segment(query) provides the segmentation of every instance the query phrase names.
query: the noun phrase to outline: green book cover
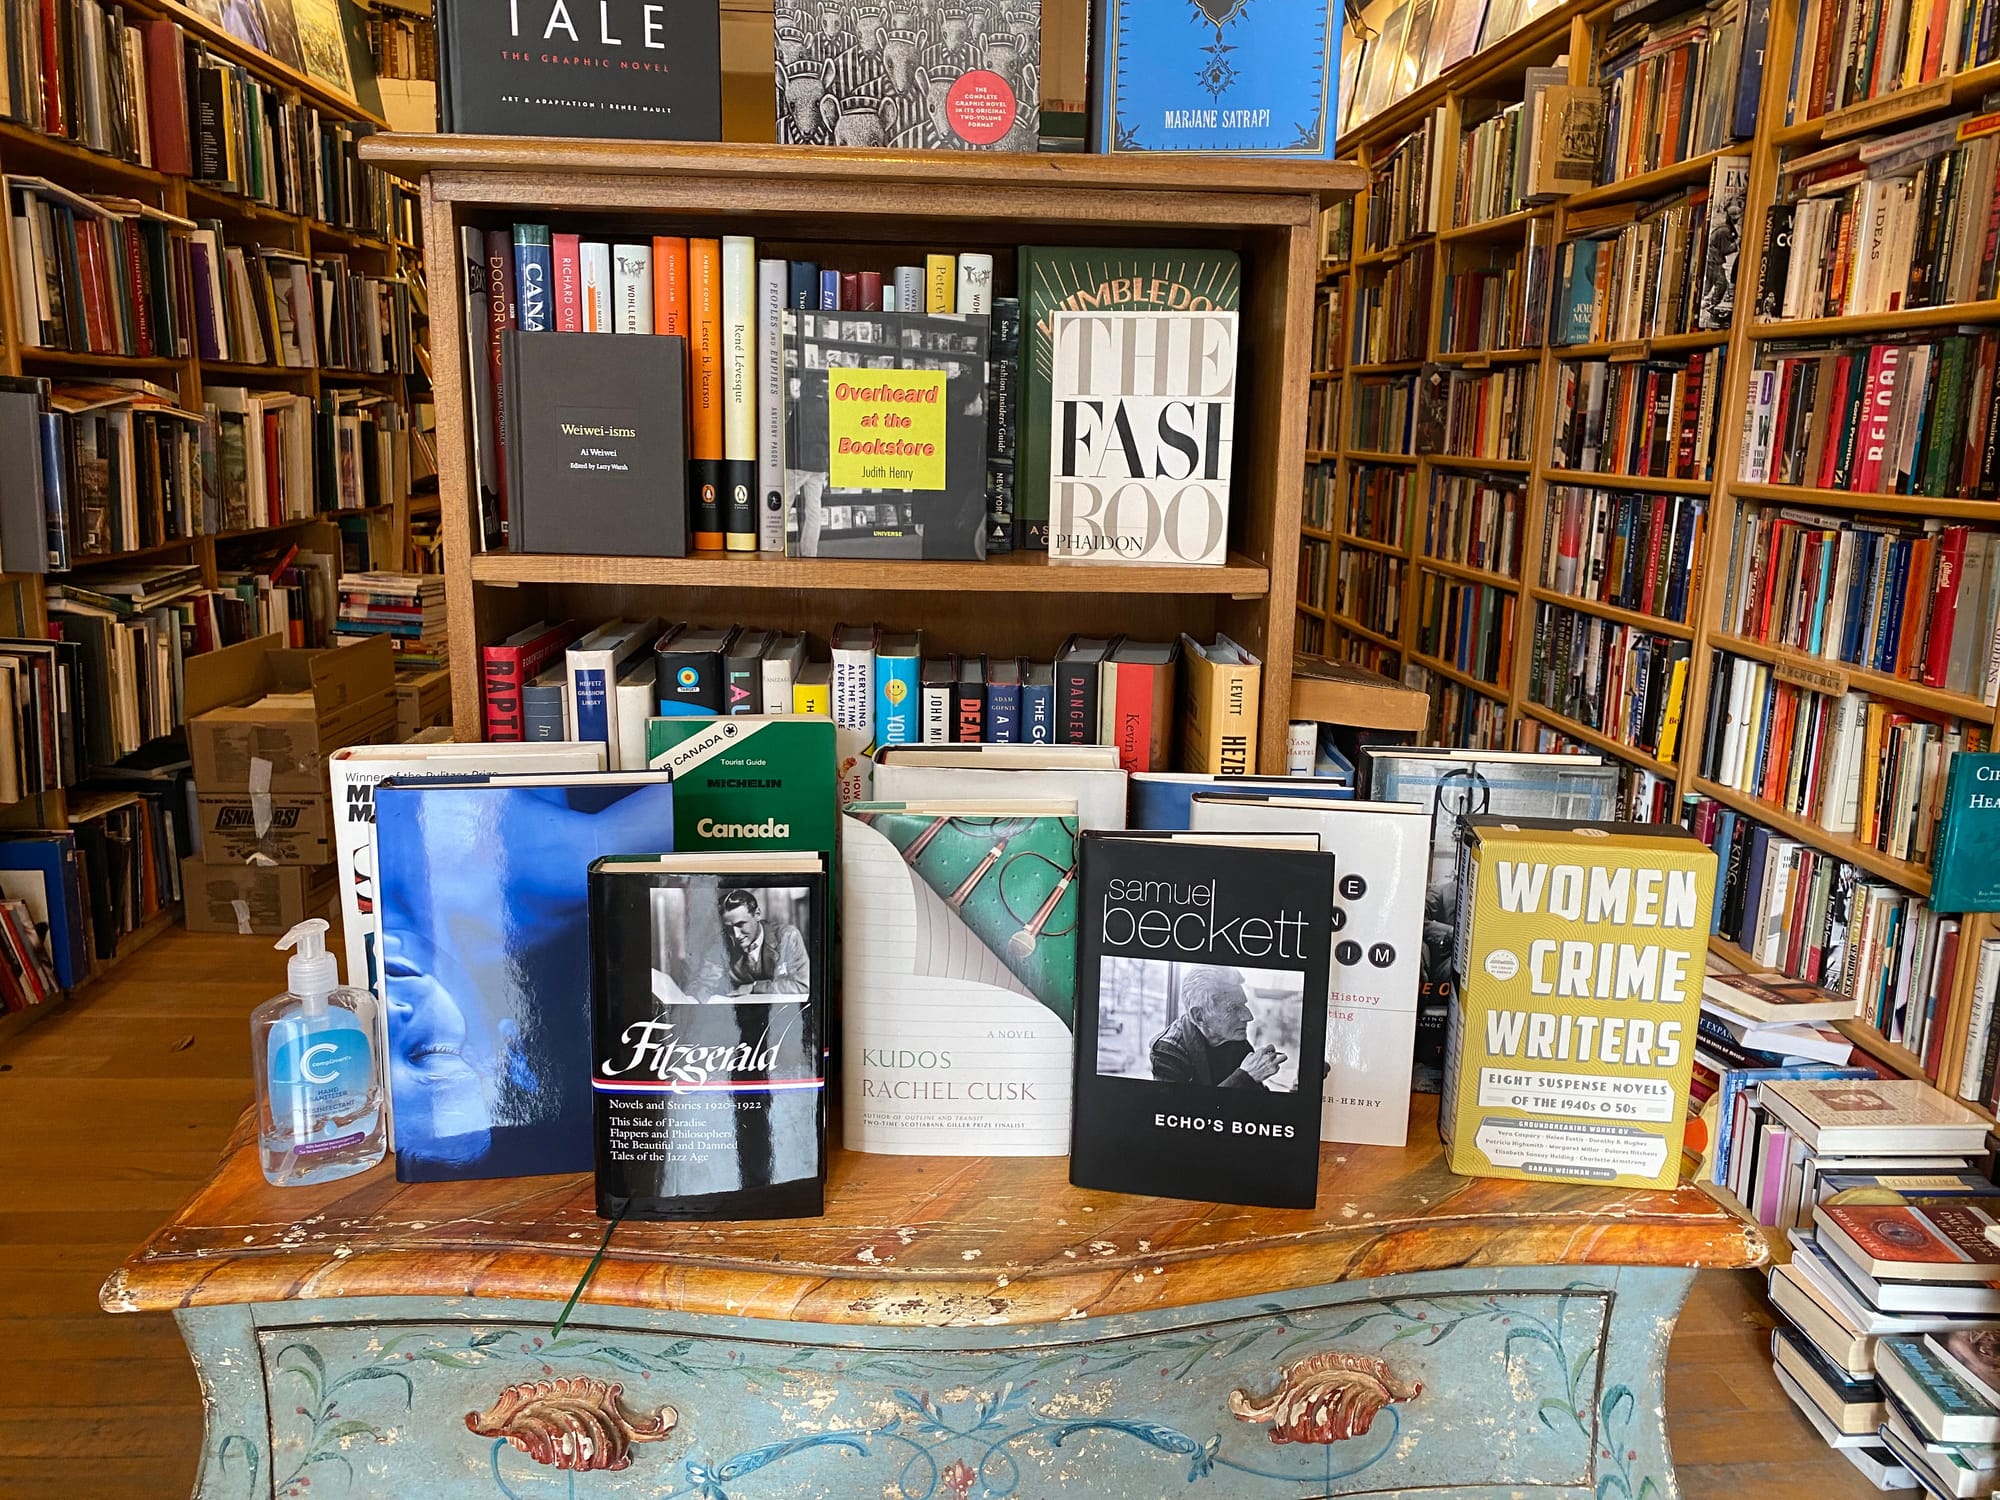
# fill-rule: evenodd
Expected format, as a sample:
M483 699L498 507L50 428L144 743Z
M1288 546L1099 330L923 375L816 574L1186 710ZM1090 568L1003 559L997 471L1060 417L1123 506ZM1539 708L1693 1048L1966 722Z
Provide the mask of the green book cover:
M1943 810L1933 865L1932 906L1936 911L1954 913L2000 911L2000 754L1960 752L1952 757L1947 775Z
M1182 311L1237 310L1240 304L1241 264L1235 252L1158 249L1105 250L1074 247L1021 246L1018 257L1018 293L1022 306L1021 383L1017 457L1015 466L1017 539L1025 549L1046 550L1050 509L1053 315L1059 308L1107 311Z
M670 770L674 780L675 850L817 850L831 857L837 844L838 822L835 729L831 719L816 715L739 715L719 718L673 717L648 719L646 747L648 768Z

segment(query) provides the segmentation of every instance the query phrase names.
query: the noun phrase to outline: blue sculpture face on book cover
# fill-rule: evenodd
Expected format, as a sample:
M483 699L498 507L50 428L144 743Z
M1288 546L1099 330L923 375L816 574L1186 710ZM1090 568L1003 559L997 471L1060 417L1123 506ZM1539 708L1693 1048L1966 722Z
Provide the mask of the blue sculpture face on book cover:
M636 784L626 775L595 785L581 775L562 785L384 783L376 789L379 915L394 1139L399 1180L412 1181L583 1172L592 1168L588 865L600 855L671 852L673 839L672 787L663 779Z
M1092 74L1095 149L1104 152L1174 151L1331 159L1335 153L1341 30L1332 7L1285 0L1107 0L1095 19L1103 30Z

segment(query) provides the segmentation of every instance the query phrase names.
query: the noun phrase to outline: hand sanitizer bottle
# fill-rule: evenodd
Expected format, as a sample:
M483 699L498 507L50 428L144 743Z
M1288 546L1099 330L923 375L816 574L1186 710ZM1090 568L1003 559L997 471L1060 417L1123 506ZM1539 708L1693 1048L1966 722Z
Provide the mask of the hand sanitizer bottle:
M257 1083L261 1165L272 1185L289 1186L326 1182L366 1170L382 1160L386 1145L382 1106L382 1074L372 1035L373 997L358 989L339 987L337 959L325 951L326 920L315 918L298 923L274 946L297 949L288 962L288 992L261 1005L252 1015L253 1065Z

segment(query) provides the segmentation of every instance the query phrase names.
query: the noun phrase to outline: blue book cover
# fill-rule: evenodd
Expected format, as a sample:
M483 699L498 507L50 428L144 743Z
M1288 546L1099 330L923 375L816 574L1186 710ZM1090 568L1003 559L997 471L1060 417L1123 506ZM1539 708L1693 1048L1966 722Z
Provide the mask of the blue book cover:
M818 306L821 311L840 311L840 279L838 270L823 270L819 274Z
M818 297L819 269L815 262L793 261L789 263L787 291L785 307L792 310L812 310L817 307Z
M1982 1399L1938 1356L1918 1336L1884 1336L1878 1346L1878 1357L1887 1356L1903 1367L1947 1418L1955 1416L1979 1417L1991 1415L1995 1409Z
M545 332L551 329L552 248L550 230L546 225L516 224L512 231L518 328L523 332Z
M1772 0L1749 0L1744 16L1736 83L1733 101L1732 136L1738 139L1750 139L1754 133L1771 20Z
M70 833L38 833L0 839L0 896L24 901L34 926L47 942L58 984L67 989L82 981L88 971L83 945L80 874L76 866L76 841Z
M1197 794L1226 796L1234 792L1261 798L1276 796L1332 800L1352 800L1353 786L1315 777L1220 776L1204 773L1132 773L1128 778L1128 828L1149 831L1187 831L1191 829L1192 801Z
M2000 910L2000 754L1959 752L1950 758L1933 867L1932 907L1937 911L1955 913Z
M1329 6L1268 0L1108 0L1092 17L1100 31L1090 72L1094 150L1101 152L1176 152L1331 159L1335 153L1342 26Z
M388 1068L398 1180L422 1181L588 1172L593 1166L592 1138L587 869L603 855L664 853L673 851L673 790L668 772L627 772L550 778L474 777L383 782L375 788L378 917L381 929Z
M875 677L876 704L875 715L876 745L881 746L917 743L921 740L920 641L916 636L890 636L882 638L876 654Z
M1018 675L1005 674L1001 664L995 663L990 670L986 688L984 738L986 743L1018 743L1021 739L1021 716L1022 686Z
M1046 744L1054 742L1054 686L1051 674L1046 680L1028 680L1021 688L1022 741L1027 743Z
M1586 343L1590 341L1594 306L1594 277L1600 242L1593 239L1574 240L1566 291L1566 312L1562 338L1557 341L1566 344Z
M610 743L609 699L609 674L602 669L584 668L576 671L573 676L576 740Z

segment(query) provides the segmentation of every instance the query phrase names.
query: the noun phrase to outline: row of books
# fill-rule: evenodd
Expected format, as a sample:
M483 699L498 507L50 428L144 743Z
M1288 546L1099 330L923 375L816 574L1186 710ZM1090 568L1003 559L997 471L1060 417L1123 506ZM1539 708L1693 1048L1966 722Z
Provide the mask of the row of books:
M1427 352L1433 255L1424 247L1389 264L1378 282L1363 283L1358 290L1351 354L1355 364L1374 364L1421 359Z
M1399 637L1405 564L1401 558L1359 548L1342 548L1338 554L1336 584L1332 605L1333 612L1357 622L1380 635Z
M1401 547L1408 533L1408 516L1415 469L1406 464L1351 463L1344 526L1348 535Z
M1744 793L1893 858L1925 866L1930 863L1945 790L1945 772L1953 753L1983 749L1986 733L1983 727L1935 718L1863 692L1823 693L1779 680L1765 663L1716 651L1712 657L1709 729L1703 740L1701 774L1712 782Z
M1665 199L1617 204L1580 211L1565 218L1571 235L1557 248L1553 300L1556 313L1550 341L1559 344L1618 342L1728 329L1734 306L1733 255L1747 191L1746 157L1718 157L1706 184Z
M1961 115L1896 133L1836 144L1785 163L1784 188L1767 216L1757 295L1760 318L1808 319L1884 312L1992 299L2000 289L2000 258L1994 242L2000 231L2000 194L1996 194L1996 163L2000 163L2000 117Z
M1302 521L1305 526L1331 532L1334 526L1337 469L1331 460L1308 462L1302 500Z
M1415 453L1418 378L1414 375L1364 375L1354 381L1354 424L1348 446L1374 453Z
M1707 154L1752 135L1762 76L1767 13L1731 0L1716 5L1615 28L1600 44L1596 75L1604 93L1604 121L1597 181L1608 184Z
M84 196L40 177L8 176L5 182L14 257L14 296L22 342L30 346L143 357L184 357L192 351L193 332L187 310L185 236L192 222L130 199Z
M1994 644L2000 636L2000 534L1959 523L1905 523L1803 510L1744 505L1735 519L1720 617L1724 629L1742 637L1973 697L1990 704L2000 700L2000 670L1994 662Z
M1513 591L1455 578L1421 569L1422 590L1417 605L1415 650L1480 680L1502 686L1511 681L1518 601Z
M1357 128L1416 89L1513 34L1553 8L1555 0L1399 0L1374 33L1343 48L1340 94L1343 132Z
M1683 640L1546 602L1535 606L1527 699L1621 744L1670 762L1678 750L1689 668L1690 644Z
M1423 555L1510 577L1516 576L1519 565L1527 487L1519 481L1474 474L1434 471L1422 529ZM1389 535L1401 538L1400 516Z
M1990 1110L2000 1108L2000 1002L2000 953L2000 938L1989 937L1982 940L1974 961L1966 1039L1961 1056L1956 1092L1960 1098Z
M812 660L813 645L805 635L742 627L704 627L617 619L586 633L576 622L539 622L482 649L486 737L493 741L570 739L605 743L613 769L643 766L645 723L649 718L774 713L825 713L854 737L852 749L920 743L1115 744L1127 769L1154 770L1182 769L1233 774L1253 768L1262 666L1225 636L1206 646L1186 636L1170 643L1072 636L1048 663L988 655L926 654L923 632L884 632L873 626L840 626L829 639L827 660Z
M1717 410L1724 382L1722 349L1696 351L1680 360L1658 359L1627 363L1596 359L1563 361L1557 365L1555 396L1557 416L1551 438L1551 464L1561 469L1642 477L1705 480L1711 477L1715 442L1720 426Z
M1592 163L1577 161L1572 169L1568 163L1576 154L1573 142L1580 133L1575 115L1587 108L1593 120L1601 98L1594 87L1569 88L1567 66L1526 68L1522 82L1522 99L1507 103L1459 135L1453 225L1466 226L1518 212L1533 203L1589 186ZM1581 168L1581 181L1571 181L1568 173Z
M438 74L437 30L434 21L410 15L371 11L366 21L369 50L376 63L378 77L383 79L436 81Z
M1301 539L1297 592L1299 602L1311 609L1320 610L1325 607L1328 585L1331 575L1332 544L1327 540L1305 537Z
M1549 487L1538 582L1555 592L1684 624L1702 567L1707 503L1705 497L1557 485Z
M1439 365L1427 366L1420 376L1415 442L1417 452L1521 462L1532 457L1535 408L1540 372L1534 365L1510 364L1494 370L1480 372Z
M1404 682L1426 693L1430 703L1424 736L1426 743L1460 747L1469 751L1503 750L1508 744L1508 712L1504 702L1426 669L1419 663L1412 663L1404 670Z
M1311 364L1315 373L1341 369L1343 364L1346 344L1345 284L1340 278L1320 285L1314 306Z
M1546 321L1549 284L1548 221L1537 219L1529 225L1523 246L1516 250L1484 249L1485 265L1458 264L1446 276L1438 344L1445 353L1535 348L1542 343Z
M1994 27L1991 5L1980 0L1916 0L1884 7L1861 0L1807 0L1798 7L1784 124L1813 119L1860 102L1980 66L2000 58L2000 32Z
M1447 140L1443 109L1424 117L1397 145L1372 166L1363 227L1362 249L1372 254L1435 233L1439 227L1444 171L1439 157Z
M176 21L103 0L53 7L26 0L4 0L0 7L6 41L0 68L0 117L97 152L361 233L386 236L391 220L389 179L379 169L361 164L356 147L371 127L337 119L188 36ZM336 29L321 41L345 55L345 40Z
M1759 346L1749 381L1747 422L1738 477L1745 482L1829 488L1869 493L1992 498L2000 495L2000 401L1994 400L1996 359L2000 359L2000 335L1986 331L1930 339L1767 342Z
M82 654L73 642L13 638L0 640L0 803L16 803L28 797L74 785L80 778L82 765L77 718L66 709L84 693Z
M1340 446L1340 422L1342 395L1342 383L1338 381L1313 381L1308 392L1306 437L1308 448L1316 451L1331 452Z

